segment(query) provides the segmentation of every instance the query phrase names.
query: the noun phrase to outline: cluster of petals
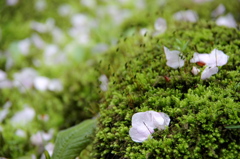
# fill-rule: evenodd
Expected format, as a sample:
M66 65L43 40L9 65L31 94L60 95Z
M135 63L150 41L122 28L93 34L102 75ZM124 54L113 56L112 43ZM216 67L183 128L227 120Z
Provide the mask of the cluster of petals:
M192 63L196 63L200 62L207 66L206 67L202 73L201 75L201 79L205 80L206 79L210 78L210 77L218 72L218 67L216 66L221 66L225 65L228 61L229 56L225 54L221 51L217 49L213 49L210 54L203 53L203 54L198 53L194 53L193 58L189 61ZM194 72L193 69L192 72ZM194 69L196 69L195 67Z
M170 121L170 119L168 115L164 113L160 112L150 111L145 111L147 112L143 112L135 113L132 117L132 127L131 127L129 132L131 139L135 142L142 142L152 137L151 134L154 133L154 129L163 130L169 125Z

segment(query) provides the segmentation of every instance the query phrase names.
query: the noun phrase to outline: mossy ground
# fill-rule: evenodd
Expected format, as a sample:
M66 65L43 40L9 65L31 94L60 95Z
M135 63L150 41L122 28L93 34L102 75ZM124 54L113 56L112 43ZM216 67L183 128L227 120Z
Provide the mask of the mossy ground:
M122 54L129 52L133 52L132 57L127 60L114 74L111 78L108 92L106 100L100 105L100 112L99 127L95 143L96 154L97 158L230 158L238 158L240 149L239 130L234 130L226 129L225 126L239 124L240 120L239 89L239 64L240 56L239 42L240 32L235 29L229 29L217 26L210 22L200 21L196 24L182 23L175 24L179 27L157 37L147 36L133 36L121 43L117 53ZM129 136L129 130L131 126L131 117L135 113L149 110L163 112L169 115L171 119L170 125L167 130L154 132L153 139L140 143L134 143ZM223 51L230 57L228 63L220 68L219 72L207 80L201 80L199 75L195 76L191 74L192 67L197 65L189 62L192 57L194 52L209 52L215 48ZM184 67L174 70L166 65L166 58L163 50L163 46L167 47L171 50L180 49L185 57L185 63ZM129 48L121 47L128 45L133 47ZM167 77L171 80L169 82L163 77Z

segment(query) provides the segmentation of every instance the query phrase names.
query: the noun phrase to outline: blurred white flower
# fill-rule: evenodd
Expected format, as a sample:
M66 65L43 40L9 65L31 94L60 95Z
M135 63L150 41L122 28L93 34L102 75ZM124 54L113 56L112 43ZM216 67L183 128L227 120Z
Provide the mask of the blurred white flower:
M94 0L80 0L80 3L85 6L89 8L94 8L96 5L96 1Z
M237 24L232 14L228 13L230 14L225 15L227 16L223 16L219 17L216 21L216 24L220 26L225 26L231 28L236 28L237 26Z
M70 16L72 13L72 7L71 6L67 4L65 4L61 5L58 9L58 14L62 16Z
M32 144L38 146L43 146L45 142L51 140L53 136L53 131L48 131L50 132L46 133L42 131L38 131L37 133L32 135L30 139Z
M15 135L20 137L25 138L27 135L25 131L21 129L17 129L15 133Z
M59 45L51 44L49 46L48 44L45 48L44 53L44 61L46 65L53 65L60 64L66 62L66 58L67 59L65 54L62 52L60 50L58 46Z
M212 11L211 15L212 17L216 17L223 14L224 13L226 9L224 5L223 4L219 4L219 6L213 11Z
M197 75L200 71L201 70L196 67L194 65L191 71L193 75Z
M108 87L108 79L106 75L102 75L99 77L99 81L101 81L101 83L100 87L102 91L107 91Z
M19 0L6 0L7 5L12 6L16 5L17 4Z
M4 71L0 70L0 81L6 80L7 79L7 75Z
M147 139L152 137L151 135L154 131L154 129L163 130L169 125L170 121L170 120L169 116L164 113L160 112L150 111L145 111L147 112L143 112L135 113L132 117L132 126L129 131L129 134L131 138L134 142L142 142L146 140Z
M167 66L168 66L175 69L180 68L184 66L184 60L179 56L181 55L180 51L175 50L171 51L166 47L164 45L164 52L166 56L167 62Z
M32 41L35 46L39 49L43 49L45 46L45 42L43 40L38 34L34 33L31 38Z
M12 103L9 101L7 101L3 106L3 110L0 111L0 123L5 119L9 112L9 108L11 107Z
M180 21L193 22L197 22L198 20L198 16L196 12L192 10L188 10L184 11L180 11L176 13L173 15L175 20Z
M192 0L196 3L200 3L211 2L213 0Z
M38 22L34 21L31 22L31 28L36 31L40 33L44 33L49 32L53 30L55 26L55 20L52 18L48 18L45 24L43 23Z
M92 50L92 53L103 53L107 51L109 47L107 44L103 43L99 43L95 45Z
M51 82L48 83L48 90L53 91L62 91L63 89L63 87L61 81L57 79L53 79L49 81Z
M47 150L50 156L52 156L54 149L54 144L53 143L49 143L45 146L45 150Z
M156 31L160 34L164 33L165 32L167 28L167 24L166 20L162 18L158 18L155 22L154 27Z
M29 38L26 38L26 39L19 41L18 45L20 52L24 55L28 55L29 54L29 50L30 48L31 42Z
M46 77L40 76L39 76L35 78L34 81L34 86L37 90L42 91L46 91L48 88L49 82L50 84L50 79Z
M23 92L27 89L31 88L33 86L33 82L35 78L36 76L37 78L37 72L32 68L25 68L23 69L19 72L14 74L14 79L13 84L16 88L17 86L21 92Z
M60 28L56 27L51 31L53 32L51 32L53 39L54 42L59 44L62 43L65 39L65 37L63 32Z
M16 113L11 119L11 124L14 126L24 126L30 122L31 121L32 121L35 116L35 110L32 108L28 106L25 106L24 109Z
M44 0L37 0L35 3L35 9L38 11L44 11L46 9L47 5L46 1Z
M89 20L88 16L87 16L83 14L76 14L71 17L71 22L73 26L78 28L84 26L86 26L88 24Z

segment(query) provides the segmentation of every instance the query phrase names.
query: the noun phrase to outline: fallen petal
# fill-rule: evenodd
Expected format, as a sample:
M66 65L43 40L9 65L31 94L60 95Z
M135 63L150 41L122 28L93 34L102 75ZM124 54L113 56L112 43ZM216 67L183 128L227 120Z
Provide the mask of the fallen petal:
M201 79L204 80L210 78L210 77L218 72L218 67L208 67L206 68L205 68L201 75Z

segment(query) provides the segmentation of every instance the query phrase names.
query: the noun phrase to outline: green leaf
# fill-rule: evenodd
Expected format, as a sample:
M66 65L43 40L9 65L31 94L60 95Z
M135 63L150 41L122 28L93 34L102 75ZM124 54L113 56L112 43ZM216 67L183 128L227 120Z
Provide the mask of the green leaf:
M240 125L228 125L230 126L225 126L225 128L230 129L235 129L240 128Z
M85 149L88 144L91 143L92 139L92 136L96 127L96 119L88 119L90 120L86 120L79 124L71 128L61 131L57 136L56 142L53 154L52 159L73 159L77 157L83 149Z
M49 155L48 151L45 150L44 153L46 159L51 159L50 155Z

